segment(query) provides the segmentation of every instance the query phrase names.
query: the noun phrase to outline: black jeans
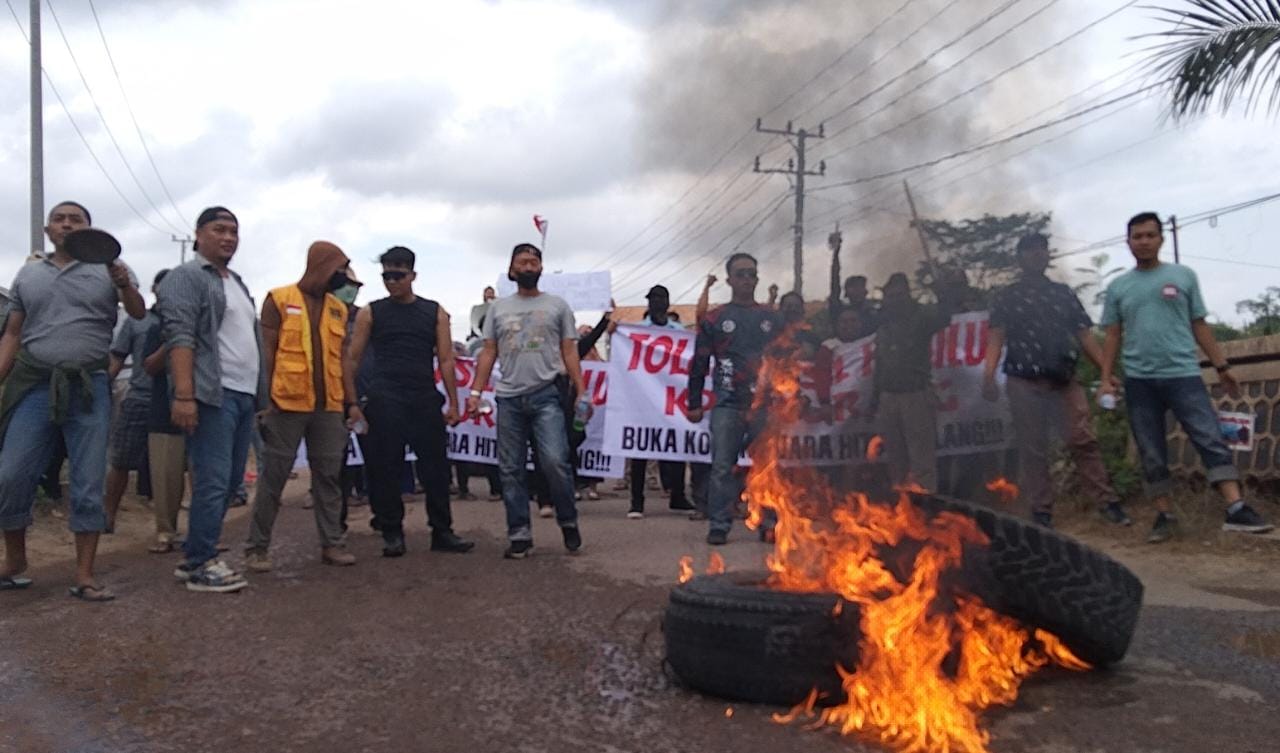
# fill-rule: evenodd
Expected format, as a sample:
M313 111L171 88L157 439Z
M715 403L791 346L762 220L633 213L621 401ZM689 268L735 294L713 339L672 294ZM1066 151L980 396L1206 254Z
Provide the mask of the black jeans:
M663 486L670 490L670 507L684 507L687 503L685 479L686 466L692 466L692 491L696 508L705 511L707 483L710 466L704 463L688 463L669 461L659 461L659 476ZM632 459L630 470L631 510L643 512L644 508L645 476L648 461L644 459Z
M449 493L449 462L447 458L447 436L439 399L405 401L384 397L370 397L365 413L370 428L364 444L370 505L379 528L385 537L402 534L404 507L401 497L401 480L404 468L404 449L407 444L418 457L418 469L423 478L428 523L436 535L452 531L452 524Z
M457 483L460 493L469 493L469 480L475 476L481 476L487 479L490 494L501 494L501 489L498 466L494 465L489 465L477 463L455 462Z

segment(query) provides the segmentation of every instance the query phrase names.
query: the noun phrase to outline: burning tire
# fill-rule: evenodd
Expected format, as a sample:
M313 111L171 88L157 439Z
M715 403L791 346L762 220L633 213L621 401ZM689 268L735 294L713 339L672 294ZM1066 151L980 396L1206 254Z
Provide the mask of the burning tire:
M930 513L949 511L971 517L990 541L990 546L966 550L964 587L996 611L1056 635L1078 657L1095 666L1107 666L1124 658L1136 627L1143 596L1143 584L1128 568L1106 555L1064 535L976 505L938 497L917 497L915 501Z
M663 624L668 663L683 684L700 692L732 700L790 706L803 700L815 687L828 698L841 698L844 693L835 666L855 667L858 663L859 615L857 607L833 594L803 594L772 591L763 586L767 574L763 572L741 572L696 577L673 590Z
M860 614L857 606L833 594L788 593L764 588L765 573L732 573L697 577L672 590L664 624L668 663L682 682L693 689L727 699L782 705L800 704L817 687L819 703L838 703L845 697L836 665L852 670L859 665ZM944 511L970 517L990 541L987 547L967 547L953 586L980 598L987 606L1026 625L1053 633L1079 658L1097 667L1119 662L1127 651L1140 611L1143 586L1133 573L1116 561L1069 538L1017 518L955 500L920 495L912 501L932 517Z

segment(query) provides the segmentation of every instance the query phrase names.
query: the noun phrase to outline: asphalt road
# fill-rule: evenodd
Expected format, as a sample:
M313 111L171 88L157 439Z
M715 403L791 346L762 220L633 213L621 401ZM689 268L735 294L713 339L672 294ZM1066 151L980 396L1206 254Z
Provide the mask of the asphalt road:
M145 543L102 557L101 577L120 597L109 605L81 604L65 596L71 563L33 563L34 588L0 595L0 751L102 753L169 751L412 751L507 752L828 751L875 750L834 734L774 724L771 709L727 704L676 687L663 673L660 615L681 554L706 564L705 530L650 499L650 517L629 522L621 499L582 503L585 552L574 558L564 553L553 524L537 520L535 557L517 562L501 560L501 506L490 502L454 502L459 531L480 542L474 553L460 556L428 553L421 504L412 505L408 556L387 561L357 508L350 543L360 562L354 569L321 566L310 512L293 505L283 511L277 527L276 572L251 578L251 587L235 595L193 594L175 584L170 574L176 557L145 554ZM1216 577L1208 589L1197 573L1152 560L1134 549L1134 566L1148 584L1149 602L1128 660L1112 671L1091 674L1045 673L1029 681L1016 705L988 716L995 753L1257 752L1280 751L1280 589L1261 588L1253 577ZM764 548L739 530L724 554L730 568L758 567ZM229 523L227 541L242 541L246 523L242 511Z

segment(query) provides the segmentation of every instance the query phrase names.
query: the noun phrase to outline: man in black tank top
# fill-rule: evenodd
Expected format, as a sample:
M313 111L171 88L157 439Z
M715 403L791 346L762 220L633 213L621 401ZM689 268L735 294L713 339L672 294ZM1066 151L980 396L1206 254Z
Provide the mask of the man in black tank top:
M398 557L406 552L403 530L404 507L399 493L406 444L414 451L425 474L426 507L433 551L467 552L475 545L453 534L450 506L446 424L455 425L459 417L449 315L437 302L415 296L413 290L415 254L407 248L393 247L380 257L383 281L390 295L359 310L348 353L347 395L357 395L354 374L367 346L373 346L374 366L368 391L350 411L352 429L369 434L364 444L371 508L384 539L383 556ZM447 396L442 396L434 384L437 358Z

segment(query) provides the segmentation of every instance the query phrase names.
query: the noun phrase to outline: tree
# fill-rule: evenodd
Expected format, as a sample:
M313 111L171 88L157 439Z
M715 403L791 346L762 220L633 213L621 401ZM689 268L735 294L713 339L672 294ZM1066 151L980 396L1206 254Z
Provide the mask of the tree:
M1239 301L1236 307L1238 313L1246 313L1252 317L1252 321L1245 325L1243 333L1247 336L1261 336L1274 334L1280 331L1280 287L1269 287L1256 298Z
M1109 261L1109 254L1099 254L1090 258L1090 266L1075 268L1075 272L1085 276L1085 281L1072 287L1077 296L1081 296L1091 288L1096 289L1093 299L1093 306L1101 305L1105 296L1107 282L1111 277L1124 271L1124 267L1117 267L1104 271Z
M980 290L988 290L1010 282L1017 273L1016 244L1025 235L1036 233L1046 234L1052 218L1050 213L1021 213L1004 216L985 215L977 219L966 219L955 222L944 220L919 220L918 225L929 241L935 269L927 263L922 264L916 274L917 279L925 285L940 274L963 272L973 286Z
M1224 111L1237 99L1242 99L1250 111L1265 99L1270 112L1280 109L1280 0L1185 0L1190 9L1155 8L1167 29L1146 36L1164 40L1149 49L1152 69L1169 85L1171 115L1177 120L1204 113L1216 101Z

